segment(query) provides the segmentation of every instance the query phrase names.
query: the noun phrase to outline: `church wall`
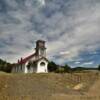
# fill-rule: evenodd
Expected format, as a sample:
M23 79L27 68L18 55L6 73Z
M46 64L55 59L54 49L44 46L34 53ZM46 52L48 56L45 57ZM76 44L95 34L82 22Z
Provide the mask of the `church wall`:
M12 71L12 73L17 73L18 71L18 66L16 65L17 66L13 66Z
M13 74L16 70L15 69L15 67L17 66L13 66L12 71Z
M33 73L33 67L32 66L28 69L28 73Z
M25 65L24 69L24 73L28 73L28 67L27 69L28 61Z

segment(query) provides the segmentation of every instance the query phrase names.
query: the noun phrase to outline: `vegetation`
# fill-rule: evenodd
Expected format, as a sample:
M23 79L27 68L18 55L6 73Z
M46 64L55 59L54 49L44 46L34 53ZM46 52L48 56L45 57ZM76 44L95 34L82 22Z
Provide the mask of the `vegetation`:
M72 70L70 66L66 64L63 66L58 67L56 71L54 72L59 73L68 73L72 72Z
M57 65L55 62L51 61L50 63L49 61L48 68L49 72L64 73L69 72L71 72L71 67L70 66L66 64L63 66Z
M90 70L98 70L98 68L94 68L90 67L91 68L86 67L88 68L84 67L74 67L76 68L72 68L72 71L78 72L76 71L80 72L78 71Z
M64 68L64 72L72 72L72 69L69 65L65 64L66 65L62 66Z
M0 60L0 71L7 72L11 72L12 64L9 63L1 59Z
M98 69L100 72L100 66L99 64Z
M52 61L50 63L49 61L48 68L49 72L54 72L58 69L58 65L56 64Z
M59 73L65 73L65 71L63 67L61 67L57 68L58 69L54 72Z

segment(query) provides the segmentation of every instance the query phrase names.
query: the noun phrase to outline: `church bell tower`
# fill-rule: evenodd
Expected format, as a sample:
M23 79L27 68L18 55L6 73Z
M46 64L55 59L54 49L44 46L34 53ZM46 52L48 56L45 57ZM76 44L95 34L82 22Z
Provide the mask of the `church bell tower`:
M41 40L37 40L39 41L36 41L36 49L35 47L36 51L36 54L38 57L39 58L45 57L46 59L46 52L45 41Z

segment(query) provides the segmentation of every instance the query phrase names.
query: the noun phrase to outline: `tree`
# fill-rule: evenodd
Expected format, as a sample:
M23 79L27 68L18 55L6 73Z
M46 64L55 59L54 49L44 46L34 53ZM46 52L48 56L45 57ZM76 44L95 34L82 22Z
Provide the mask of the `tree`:
M100 72L100 66L99 64L98 69Z
M6 63L4 67L4 71L10 73L12 69L12 68L14 65L15 64Z
M56 71L56 73L65 73L65 71L63 67L59 67Z
M64 72L71 72L71 67L69 65L65 64L66 65L62 66L64 68Z
M9 72L11 72L12 66L12 64L8 63L5 61L1 59L0 60L0 71Z
M56 64L52 61L48 63L48 71L50 72L54 72L58 69L58 65Z

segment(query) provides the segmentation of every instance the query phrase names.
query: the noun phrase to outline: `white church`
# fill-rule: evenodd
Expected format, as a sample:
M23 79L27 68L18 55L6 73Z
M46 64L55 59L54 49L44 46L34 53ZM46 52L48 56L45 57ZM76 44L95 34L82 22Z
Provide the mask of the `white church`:
M21 73L19 72L26 73L48 73L48 59L46 57L46 52L45 41L41 40L38 40L36 43L35 53L23 59L22 57L19 61L18 59L17 65L16 63L14 67L13 65L12 72L15 73Z

